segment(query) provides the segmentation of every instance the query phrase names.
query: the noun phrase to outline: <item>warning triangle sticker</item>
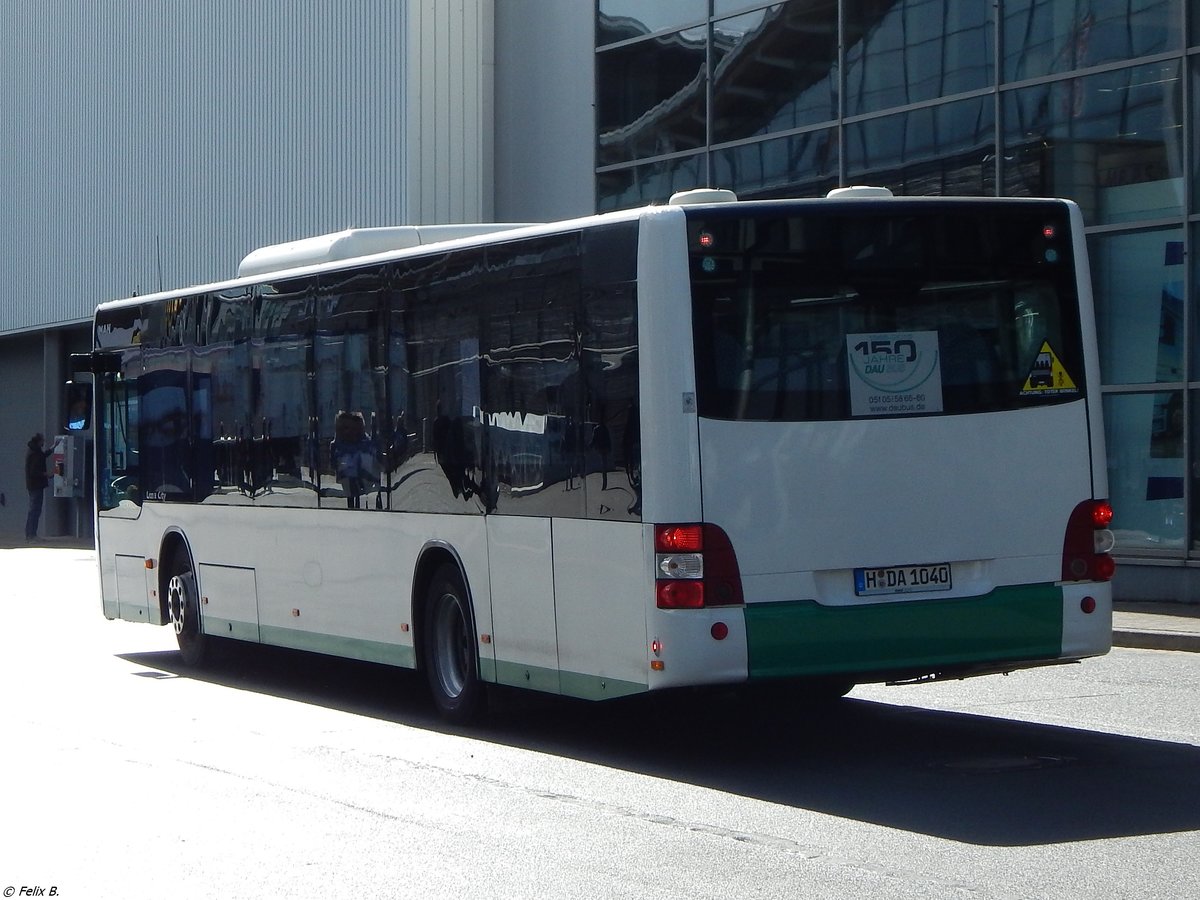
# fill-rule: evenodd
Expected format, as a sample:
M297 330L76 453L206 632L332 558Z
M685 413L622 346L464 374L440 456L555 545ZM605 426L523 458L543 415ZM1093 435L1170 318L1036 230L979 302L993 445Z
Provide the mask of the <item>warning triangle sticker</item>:
M1048 342L1044 341L1020 392L1021 396L1040 396L1078 393L1079 389Z

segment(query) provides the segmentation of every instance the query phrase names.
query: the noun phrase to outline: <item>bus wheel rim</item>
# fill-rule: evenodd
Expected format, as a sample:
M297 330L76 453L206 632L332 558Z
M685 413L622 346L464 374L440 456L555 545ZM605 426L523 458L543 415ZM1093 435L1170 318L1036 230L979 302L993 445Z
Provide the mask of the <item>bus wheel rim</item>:
M171 623L176 635L182 634L185 630L186 614L188 599L187 587L182 576L176 575L171 578L168 585L168 609Z

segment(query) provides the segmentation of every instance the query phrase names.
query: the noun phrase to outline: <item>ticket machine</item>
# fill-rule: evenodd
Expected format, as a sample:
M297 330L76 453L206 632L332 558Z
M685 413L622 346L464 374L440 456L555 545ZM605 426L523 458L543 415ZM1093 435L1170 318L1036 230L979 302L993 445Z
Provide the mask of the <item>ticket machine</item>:
M86 441L82 436L69 434L55 436L53 447L53 473L52 482L53 496L57 498L83 498L86 481Z

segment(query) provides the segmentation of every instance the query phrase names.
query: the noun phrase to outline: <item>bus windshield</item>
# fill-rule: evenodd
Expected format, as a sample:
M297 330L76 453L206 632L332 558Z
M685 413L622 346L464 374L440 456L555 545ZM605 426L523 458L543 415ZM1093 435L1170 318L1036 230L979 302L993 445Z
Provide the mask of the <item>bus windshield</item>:
M1080 400L1085 387L1068 211L1062 204L1029 202L962 207L890 201L884 209L863 209L861 200L856 208L775 211L769 203L752 209L690 211L688 223L699 412L707 418L773 421L807 421L988 412Z

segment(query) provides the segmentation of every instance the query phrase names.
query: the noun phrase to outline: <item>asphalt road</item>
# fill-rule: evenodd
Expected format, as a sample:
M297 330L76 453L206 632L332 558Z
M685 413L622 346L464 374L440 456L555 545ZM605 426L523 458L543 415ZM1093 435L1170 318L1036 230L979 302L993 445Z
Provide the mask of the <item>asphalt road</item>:
M261 648L236 649L204 674L181 667L168 629L103 620L90 551L26 548L0 551L0 665L4 760L0 812L0 894L73 898L455 897L656 898L854 897L1083 898L1200 896L1200 658L1188 653L1125 649L1082 664L938 685L860 688L826 711L748 709L727 695L596 705L503 693L489 722L464 732L441 726L412 673Z

